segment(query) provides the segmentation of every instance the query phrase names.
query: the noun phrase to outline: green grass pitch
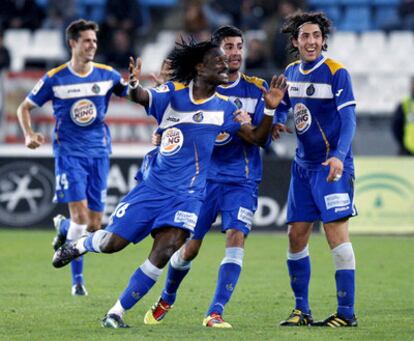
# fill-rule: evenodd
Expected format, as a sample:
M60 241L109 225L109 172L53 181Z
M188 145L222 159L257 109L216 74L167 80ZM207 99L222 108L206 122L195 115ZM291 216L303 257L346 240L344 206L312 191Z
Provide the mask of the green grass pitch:
M285 261L287 239L285 235L253 233L247 241L244 266L238 286L225 311L225 319L233 325L233 330L219 330L203 328L201 323L214 291L218 266L224 254L224 237L219 234L212 234L208 236L188 278L184 281L174 308L159 326L147 326L143 324L143 317L146 311L158 298L165 278L165 273L153 289L126 315L125 320L133 328L121 330L113 330L101 328L99 321L115 301L127 283L131 274L146 258L151 244L151 239L112 255L86 255L85 274L89 296L79 298L70 296L70 279L69 268L54 269L51 264L52 251L50 243L54 233L48 231L6 230L0 230L0 340L231 340L414 340L414 237L372 237L354 236L353 241L357 262L357 298L356 309L359 320L359 328L326 329L302 327L298 328L283 328L278 326L279 321L285 318L293 307L293 301ZM333 263L327 244L322 235L313 235L310 245L313 271L310 290L311 305L315 319L324 318L335 310L336 304Z

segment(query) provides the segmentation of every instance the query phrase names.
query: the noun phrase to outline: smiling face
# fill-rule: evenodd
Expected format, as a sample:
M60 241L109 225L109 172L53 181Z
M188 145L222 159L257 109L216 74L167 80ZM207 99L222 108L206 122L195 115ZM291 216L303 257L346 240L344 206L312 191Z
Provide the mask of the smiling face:
M239 71L241 67L243 59L243 41L241 37L236 36L232 37L226 37L221 41L220 46L224 51L225 55L226 55L229 66L229 73L235 73Z
M221 48L213 48L206 54L199 70L198 76L206 82L212 85L216 86L227 83L229 78L228 75L229 66L228 68L227 58L224 52Z
M80 32L79 38L76 40L72 39L69 41L71 46L72 54L75 58L85 63L93 61L97 48L97 41L96 32L92 30L86 30Z
M314 61L321 55L322 49L326 42L326 39L323 38L323 35L319 25L311 23L306 23L301 26L298 34L298 38L292 40L293 46L297 48L299 52L300 59L305 62L310 62Z

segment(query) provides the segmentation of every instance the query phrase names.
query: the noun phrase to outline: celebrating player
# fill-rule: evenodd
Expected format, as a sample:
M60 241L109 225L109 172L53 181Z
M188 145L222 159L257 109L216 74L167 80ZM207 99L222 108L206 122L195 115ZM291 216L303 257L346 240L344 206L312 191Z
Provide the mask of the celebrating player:
M330 31L330 21L321 13L302 13L290 16L282 32L289 34L292 51L299 54L300 60L287 66L285 73L289 84L289 88L283 102L277 109L277 124L274 128L274 137L277 138L285 123L288 109L293 109L298 144L293 165L288 200L288 210L287 214L289 245L287 265L296 302L295 308L290 316L280 324L286 326L314 325L336 327L353 327L358 325L354 312L355 284L355 258L348 231L348 218L356 215L353 199L354 168L351 146L356 124L355 103L350 77L343 65L321 54L327 49L327 38ZM308 297L308 292L311 270L308 243L313 224L317 219L322 221L328 243L331 249L336 269L335 275L338 305L336 313L322 321L313 323Z
M203 326L218 328L231 328L232 326L222 318L225 304L229 301L236 287L242 266L244 253L244 242L251 229L253 216L257 206L258 188L262 175L262 165L259 146L248 143L239 137L223 133L217 138L207 178L206 199L201 209L193 237L182 248L175 253L171 259L165 285L159 300L147 313L144 319L145 324L159 324L175 301L178 288L180 284L190 270L192 260L197 256L203 240L220 212L222 216L222 231L226 233L226 244L225 255L221 263L214 297L203 322ZM240 72L243 54L243 36L240 30L232 26L222 26L215 31L212 36L212 41L218 44L225 52L229 65L229 82L216 88L217 92L228 97L237 107L251 115L253 125L258 125L269 110L264 108L271 106L268 95L263 97L262 88L269 88L264 80L247 76ZM270 134L268 139L261 141L260 146L266 146L270 141Z
M145 107L148 113L156 118L162 133L162 141L150 171L136 187L122 199L113 214L109 226L104 230L100 230L87 237L82 238L75 244L64 244L55 254L53 262L55 267L64 266L71 260L86 252L109 253L116 252L127 246L130 242L137 243L150 234L154 237L153 246L148 258L131 277L129 284L113 307L109 310L102 322L103 327L118 328L128 327L123 320L124 311L131 309L154 285L171 256L182 246L196 225L204 194L207 172L216 137L220 132L225 131L232 135L237 133L253 143L260 141L267 136L272 124L272 117L265 118L257 128L251 126L243 115L237 115L236 107L224 97L215 93L216 86L228 82L226 57L218 46L210 42L197 43L191 42L179 45L170 56L173 82L168 82L154 89L146 90L139 85L142 61L138 59L136 63L131 57L130 66L130 98ZM272 82L273 87L265 94L273 99L271 109L275 109L283 97L285 85L285 78L280 76ZM234 121L235 116L240 123Z
M54 218L57 235L52 245L56 251L66 240L71 241L79 239L87 230L91 232L100 229L106 194L109 165L109 154L111 150L111 140L109 130L104 120L110 98L113 93L119 96L127 96L127 83L124 84L120 74L111 67L93 62L97 47L97 39L98 25L94 22L81 19L73 22L66 28L66 40L71 50L71 60L47 73L37 84L28 96L20 105L16 112L25 137L25 145L31 149L36 149L44 143L44 135L32 130L30 111L52 99L56 122L53 138L53 148L55 159L56 189L56 201L69 204L70 220L60 215ZM83 261L82 257L72 262L72 295L87 295L83 277Z

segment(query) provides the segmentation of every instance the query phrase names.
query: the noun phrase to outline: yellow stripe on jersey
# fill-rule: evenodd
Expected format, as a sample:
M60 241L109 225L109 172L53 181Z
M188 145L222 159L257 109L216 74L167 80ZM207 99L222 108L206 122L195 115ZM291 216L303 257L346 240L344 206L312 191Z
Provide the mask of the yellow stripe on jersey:
M249 83L253 83L254 84L258 87L261 88L263 86L264 80L260 78L251 76L248 76L242 73L241 76L241 77Z
M229 99L229 97L218 93L216 91L215 95L221 99L228 101Z
M331 72L332 76L333 75L340 69L344 68L344 65L336 61L329 58L327 58L325 62L325 63L329 68Z
M175 90L177 91L182 90L188 87L189 86L179 82L173 82Z
M113 67L111 67L111 66L99 63L93 63L94 66L98 68L103 69L110 71L114 70L113 69Z
M50 78L60 71L67 67L69 65L66 63L64 64L63 64L47 72L48 77Z
M295 61L287 65L285 69L286 70L292 66L300 63L302 61L298 60L296 61Z

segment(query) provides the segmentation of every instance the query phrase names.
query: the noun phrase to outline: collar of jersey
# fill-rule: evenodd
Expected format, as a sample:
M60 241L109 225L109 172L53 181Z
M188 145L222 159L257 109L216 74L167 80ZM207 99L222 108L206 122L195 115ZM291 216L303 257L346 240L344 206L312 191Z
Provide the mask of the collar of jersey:
M192 80L189 84L189 95L190 99L193 104L197 104L197 105L205 103L209 101L215 97L215 93L210 97L205 99L195 100L193 96L193 82Z
M91 68L87 73L83 74L77 73L71 66L70 60L69 62L67 62L68 69L69 69L71 73L78 77L85 78L87 77L93 72L94 68L94 63L92 63L92 67Z
M318 61L316 61L315 65L313 65L310 69L304 70L303 67L303 62L300 63L299 70L302 74L306 75L310 73L319 67L324 63L327 58L326 56L321 55L320 60Z
M239 72L238 71L238 75L237 79L233 82L221 85L219 85L219 87L225 89L232 88L236 86L237 86L240 81L241 77L241 73Z

